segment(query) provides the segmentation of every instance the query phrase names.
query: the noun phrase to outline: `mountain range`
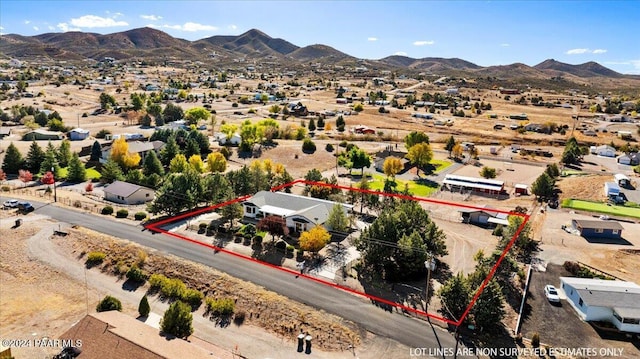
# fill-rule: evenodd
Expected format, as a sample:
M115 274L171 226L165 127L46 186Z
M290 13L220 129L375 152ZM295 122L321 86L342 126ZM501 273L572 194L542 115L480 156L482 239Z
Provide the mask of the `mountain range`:
M283 39L273 38L259 30L253 29L236 36L223 36L219 35L193 41L176 38L162 31L152 28L146 27L104 35L95 33L81 32L48 33L32 36L9 34L0 36L0 55L6 58L79 61L87 59L98 60L108 56L118 59L148 59L153 60L173 59L228 62L241 58L250 61L260 60L267 61L277 61L286 65L302 64L313 62L340 64L363 64L369 68L382 70L386 69L403 68L410 71L446 75L450 74L483 77L494 77L510 79L536 78L541 79L568 77L573 80L579 79L600 78L619 79L623 78L638 80L640 76L620 74L595 62L573 65L550 59L534 66L517 63L506 65L483 67L458 58L443 58L431 57L418 59L395 55L376 60L362 60L325 45L318 44L302 47L297 46Z

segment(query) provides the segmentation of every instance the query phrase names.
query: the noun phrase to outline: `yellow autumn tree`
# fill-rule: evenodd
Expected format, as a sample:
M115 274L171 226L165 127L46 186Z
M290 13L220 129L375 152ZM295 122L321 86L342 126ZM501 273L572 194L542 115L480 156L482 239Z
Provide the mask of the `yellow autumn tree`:
M200 155L199 154L195 154L190 157L188 161L191 167L198 173L203 173L204 171L204 163Z
M210 172L223 172L226 170L227 162L225 156L220 152L212 152L207 157L207 167Z
M388 177L392 177L395 178L395 175L401 171L403 169L403 165L401 159L396 157L387 157L384 162L383 165L383 171Z
M308 231L306 231L301 233L299 240L299 245L301 250L306 250L311 252L315 254L323 248L330 240L331 236L326 229L321 226L316 226Z
M186 171L189 166L189 164L186 159L186 157L182 154L178 154L171 160L169 165L169 169L171 173L181 173Z
M126 169L134 168L140 163L141 157L136 153L130 153L128 144L123 136L112 142L110 158L119 164L121 168Z

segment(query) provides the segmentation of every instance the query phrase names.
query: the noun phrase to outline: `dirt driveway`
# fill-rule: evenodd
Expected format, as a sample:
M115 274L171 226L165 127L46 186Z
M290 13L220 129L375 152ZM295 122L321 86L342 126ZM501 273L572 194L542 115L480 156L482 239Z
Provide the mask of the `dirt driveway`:
M523 337L530 339L534 333L539 333L541 344L556 348L614 348L623 348L622 356L626 358L640 358L640 341L631 342L623 338L618 340L602 338L591 325L581 320L567 301L562 299L560 305L553 305L547 301L543 291L545 285L549 284L559 287L560 283L559 277L571 275L560 265L549 264L544 272L533 271L525 308L526 315L521 330Z

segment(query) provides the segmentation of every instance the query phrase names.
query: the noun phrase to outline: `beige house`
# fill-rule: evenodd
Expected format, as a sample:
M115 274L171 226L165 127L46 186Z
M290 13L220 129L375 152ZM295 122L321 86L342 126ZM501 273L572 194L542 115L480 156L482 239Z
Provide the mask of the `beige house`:
M104 188L104 199L112 202L130 205L137 204L142 204L153 200L155 193L153 189L126 182L116 181Z

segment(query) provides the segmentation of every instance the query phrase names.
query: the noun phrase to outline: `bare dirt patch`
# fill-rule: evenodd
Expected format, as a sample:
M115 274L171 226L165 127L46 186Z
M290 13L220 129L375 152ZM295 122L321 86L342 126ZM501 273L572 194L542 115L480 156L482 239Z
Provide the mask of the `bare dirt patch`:
M563 192L560 194L561 199L568 198L576 198L584 200L601 201L604 199L603 189L605 182L613 181L610 176L590 175L592 176L581 176L561 178L557 183L558 188Z

